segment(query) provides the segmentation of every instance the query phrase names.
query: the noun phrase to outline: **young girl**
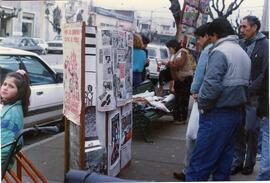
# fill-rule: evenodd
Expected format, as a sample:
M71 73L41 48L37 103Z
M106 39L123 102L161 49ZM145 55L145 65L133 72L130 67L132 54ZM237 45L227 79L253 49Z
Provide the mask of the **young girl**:
M29 102L31 91L29 85L29 80L27 75L24 70L19 70L15 72L8 73L4 81L1 85L0 92L0 106L1 128L1 146L6 144L12 142L18 133L19 134L23 129L23 119L26 114L28 110ZM2 167L7 158L10 148L10 146L1 149L1 161ZM11 163L10 162L9 168L11 168L14 162L14 157ZM22 139L19 144L22 145Z

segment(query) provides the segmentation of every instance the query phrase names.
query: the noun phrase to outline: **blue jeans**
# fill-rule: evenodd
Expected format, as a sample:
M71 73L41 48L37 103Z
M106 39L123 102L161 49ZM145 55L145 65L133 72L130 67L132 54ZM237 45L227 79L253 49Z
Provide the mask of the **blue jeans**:
M186 175L186 181L208 181L210 175L213 174L213 180L218 181L224 181L229 180L230 170L233 158L233 149L235 130L241 121L242 116L242 111L238 109L219 108L215 108L204 114L200 114L199 123L199 129L195 146L191 156L190 164L187 170Z
M262 154L260 165L260 170L259 174L256 179L257 180L270 180L270 167L269 150L269 118L267 117L263 117L262 120L263 125L262 128L262 141L261 156Z

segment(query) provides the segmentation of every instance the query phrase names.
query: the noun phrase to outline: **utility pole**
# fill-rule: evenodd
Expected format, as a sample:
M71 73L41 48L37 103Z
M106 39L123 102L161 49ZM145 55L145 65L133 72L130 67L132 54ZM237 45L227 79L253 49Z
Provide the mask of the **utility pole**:
M261 31L269 31L269 0L264 0L264 5L262 19L262 24Z

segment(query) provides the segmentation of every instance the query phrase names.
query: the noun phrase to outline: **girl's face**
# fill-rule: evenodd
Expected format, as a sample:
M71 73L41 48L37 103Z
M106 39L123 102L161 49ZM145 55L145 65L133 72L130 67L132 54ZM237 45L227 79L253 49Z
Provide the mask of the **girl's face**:
M18 90L18 89L15 83L15 78L11 77L7 77L3 83L0 89L0 96L6 101L12 100L13 99L17 96Z

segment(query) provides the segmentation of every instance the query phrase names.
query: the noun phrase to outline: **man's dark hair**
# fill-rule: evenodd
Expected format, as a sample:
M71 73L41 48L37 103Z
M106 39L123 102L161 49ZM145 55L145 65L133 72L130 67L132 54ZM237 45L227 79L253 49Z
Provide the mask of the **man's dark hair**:
M199 36L204 37L207 33L210 23L205 23L207 24L204 24L197 28L194 33L195 36Z
M173 40L169 40L166 44L167 47L170 48L174 48L176 51L177 53L178 49L179 51L181 47L179 42L175 39L171 39Z
M142 38L143 44L147 44L145 45L149 44L150 41L148 37L142 34L141 36Z
M235 33L230 23L227 19L221 17L221 18L214 19L210 24L208 29L207 34L213 36L215 32L217 34L218 38L222 38L227 36L230 35L235 35Z
M261 24L259 20L256 16L249 15L247 16L246 16L242 19L245 20L245 18L248 22L250 26L257 25L257 32L260 30Z

